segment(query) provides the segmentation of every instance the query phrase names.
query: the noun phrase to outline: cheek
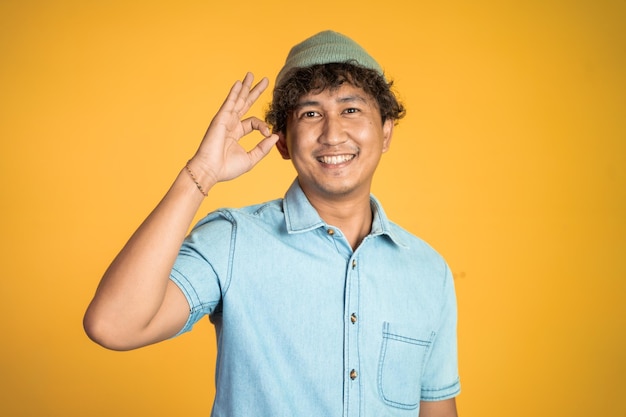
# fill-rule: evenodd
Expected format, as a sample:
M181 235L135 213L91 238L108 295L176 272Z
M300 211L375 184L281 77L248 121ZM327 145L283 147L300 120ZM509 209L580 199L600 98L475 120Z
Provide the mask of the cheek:
M361 126L359 130L355 130L355 136L360 142L364 144L368 144L380 150L385 150L385 146L384 133L382 129L378 125L373 122L369 122L366 126Z
M306 152L305 148L303 147L303 143L301 136L297 140L294 138L288 142L288 148L290 156L294 164L298 164L298 160L303 160Z
M289 147L292 153L299 152L311 147L316 143L316 139L315 132L311 129L294 129L291 133L289 141Z

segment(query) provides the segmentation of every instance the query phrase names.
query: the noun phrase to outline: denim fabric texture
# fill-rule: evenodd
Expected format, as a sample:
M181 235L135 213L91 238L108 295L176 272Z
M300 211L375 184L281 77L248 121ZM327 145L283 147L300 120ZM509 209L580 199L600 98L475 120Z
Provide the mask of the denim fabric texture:
M211 213L198 223L185 241L170 277L183 291L190 305L190 318L180 333L188 331L207 314L216 327L218 346L216 369L216 393L211 416L367 416L418 416L420 401L435 401L455 397L460 390L457 366L456 301L452 276L443 258L424 242L388 220L379 202L371 196L371 204L374 216L371 232L354 252L338 228L325 223L308 201L296 179L283 199L239 209L224 209Z

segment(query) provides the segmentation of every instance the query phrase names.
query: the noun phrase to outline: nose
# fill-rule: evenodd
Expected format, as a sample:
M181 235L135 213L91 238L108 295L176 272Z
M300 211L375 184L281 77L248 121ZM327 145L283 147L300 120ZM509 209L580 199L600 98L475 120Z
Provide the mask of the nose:
M340 144L347 140L347 135L340 117L333 115L326 115L319 138L319 143L332 146Z

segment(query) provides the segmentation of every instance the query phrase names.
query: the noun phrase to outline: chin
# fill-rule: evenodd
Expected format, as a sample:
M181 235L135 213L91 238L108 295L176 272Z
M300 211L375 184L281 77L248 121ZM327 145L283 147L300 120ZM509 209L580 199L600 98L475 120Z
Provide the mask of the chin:
M325 194L330 197L345 197L353 194L359 189L352 184L321 184L317 187L320 192Z

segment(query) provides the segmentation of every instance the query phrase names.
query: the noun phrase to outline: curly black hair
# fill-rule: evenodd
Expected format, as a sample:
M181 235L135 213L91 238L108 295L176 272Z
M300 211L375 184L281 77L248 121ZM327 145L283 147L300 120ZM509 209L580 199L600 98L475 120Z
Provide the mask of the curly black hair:
M405 115L405 108L398 100L392 90L393 82L388 82L376 71L351 62L337 63L320 64L302 68L295 68L285 75L282 82L274 89L272 101L264 119L273 127L274 132L286 133L286 124L289 113L296 108L298 102L302 96L311 92L321 92L328 89L333 90L337 89L345 82L363 90L367 94L376 99L383 123L388 119L392 119L395 123Z

